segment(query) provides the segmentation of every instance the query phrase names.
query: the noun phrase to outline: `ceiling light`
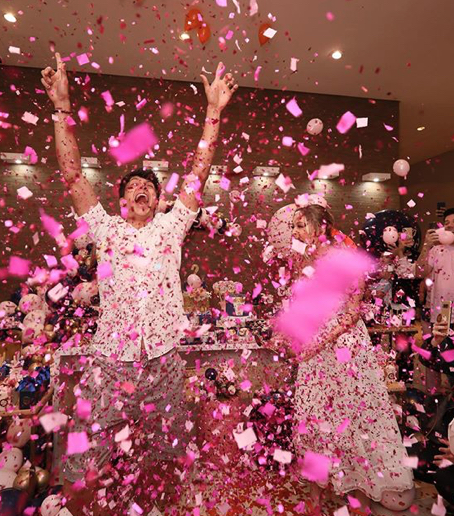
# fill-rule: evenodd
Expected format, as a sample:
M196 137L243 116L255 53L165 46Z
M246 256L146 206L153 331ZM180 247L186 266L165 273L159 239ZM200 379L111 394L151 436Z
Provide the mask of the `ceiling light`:
M340 50L337 50L332 52L331 56L334 60L338 60L342 58L343 54Z
M425 130L425 126L421 126L417 128L417 131L421 131Z
M225 164L224 166L220 165L212 165L210 168L210 174L215 175L223 175L227 173L228 168Z
M0 161L3 161L7 163L18 164L28 164L30 161L30 157L29 155L25 155L21 153L5 152L6 153L0 152Z
M185 32L183 32L179 35L179 39L183 41L189 40L190 38L190 37L189 33Z
M279 174L280 168L278 167L272 167L256 166L253 171L253 175L256 176L278 176Z
M154 171L168 171L169 165L168 161L147 160L143 160L142 165L143 169L151 169Z
M391 179L391 174L389 173L369 173L362 176L362 181L369 182L382 182Z
M4 16L5 20L11 23L15 23L17 20L13 13L5 13Z
M83 168L101 168L98 158L94 157L81 157L81 163Z

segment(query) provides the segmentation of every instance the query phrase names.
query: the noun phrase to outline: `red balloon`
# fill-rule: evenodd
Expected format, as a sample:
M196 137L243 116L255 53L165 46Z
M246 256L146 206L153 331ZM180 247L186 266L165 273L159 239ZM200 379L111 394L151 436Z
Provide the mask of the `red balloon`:
M211 35L211 31L208 25L209 24L204 23L198 30L198 37L201 43L204 44L208 41Z
M199 10L194 8L194 9L189 10L185 18L185 31L188 31L200 27L202 22L202 16Z
M271 28L271 25L268 23L263 23L259 28L258 35L259 41L261 46L262 46L268 42L270 38L264 35L264 32L269 28Z

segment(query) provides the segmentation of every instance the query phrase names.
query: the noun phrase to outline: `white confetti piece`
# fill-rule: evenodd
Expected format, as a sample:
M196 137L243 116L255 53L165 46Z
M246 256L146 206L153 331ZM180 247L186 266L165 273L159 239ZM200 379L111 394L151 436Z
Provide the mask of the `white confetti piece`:
M233 432L234 437L239 449L244 449L251 446L257 442L257 438L255 432L251 426L244 431L240 433Z
M292 238L292 250L302 255L304 255L306 251L307 247L307 244L295 238Z
M363 128L368 126L368 118L366 117L362 117L364 118L357 118L356 120L356 124L357 128Z
M40 118L36 116L29 112L25 112L22 117L22 120L26 122L31 124L36 125L39 119ZM57 119L58 121L58 116Z
M9 50L10 53L15 54L19 54L19 56L21 52L19 47L10 46L8 50Z
M290 65L290 69L292 72L296 72L297 71L297 67L299 60L300 59L296 58L292 57L291 60Z
M17 193L20 198L24 200L25 200L33 196L33 193L25 186L22 187L18 189L17 188Z
M281 174L280 174L274 183L286 193L292 188L295 188L290 178Z
M416 202L415 201L411 199L411 200L408 201L407 204L408 207L412 208L416 206Z
M263 32L263 34L264 36L270 39L272 39L275 35L278 32L270 27Z
M273 459L276 461L283 464L290 464L292 460L292 453L288 451L279 449L274 449Z
M120 442L125 440L129 437L130 433L129 425L126 425L123 429L116 433L114 438L115 442Z
M43 428L46 433L51 433L54 429L58 429L66 425L68 418L66 415L58 412L52 412L54 413L45 414L39 418L39 420Z

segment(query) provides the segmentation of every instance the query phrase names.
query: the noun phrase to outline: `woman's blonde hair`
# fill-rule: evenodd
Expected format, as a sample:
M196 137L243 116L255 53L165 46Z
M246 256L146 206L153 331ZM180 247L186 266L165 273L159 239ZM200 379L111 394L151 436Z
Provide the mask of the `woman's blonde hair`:
M313 227L317 234L321 234L323 229L325 230L325 233L328 238L332 238L332 231L334 227L334 218L329 210L319 205L311 204L297 209L294 214L294 219L297 214L304 216L308 224L309 224Z

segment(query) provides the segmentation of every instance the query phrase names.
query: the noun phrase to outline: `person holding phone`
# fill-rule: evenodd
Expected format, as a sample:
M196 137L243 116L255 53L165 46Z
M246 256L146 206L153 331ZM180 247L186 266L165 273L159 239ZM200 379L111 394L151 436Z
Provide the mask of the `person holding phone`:
M429 229L426 234L422 251L416 263L415 276L426 279L430 279L429 301L430 311L430 322L434 325L441 310L443 301L454 301L454 242L450 244L441 244L436 229ZM445 210L443 219L445 230L454 233L454 208Z

